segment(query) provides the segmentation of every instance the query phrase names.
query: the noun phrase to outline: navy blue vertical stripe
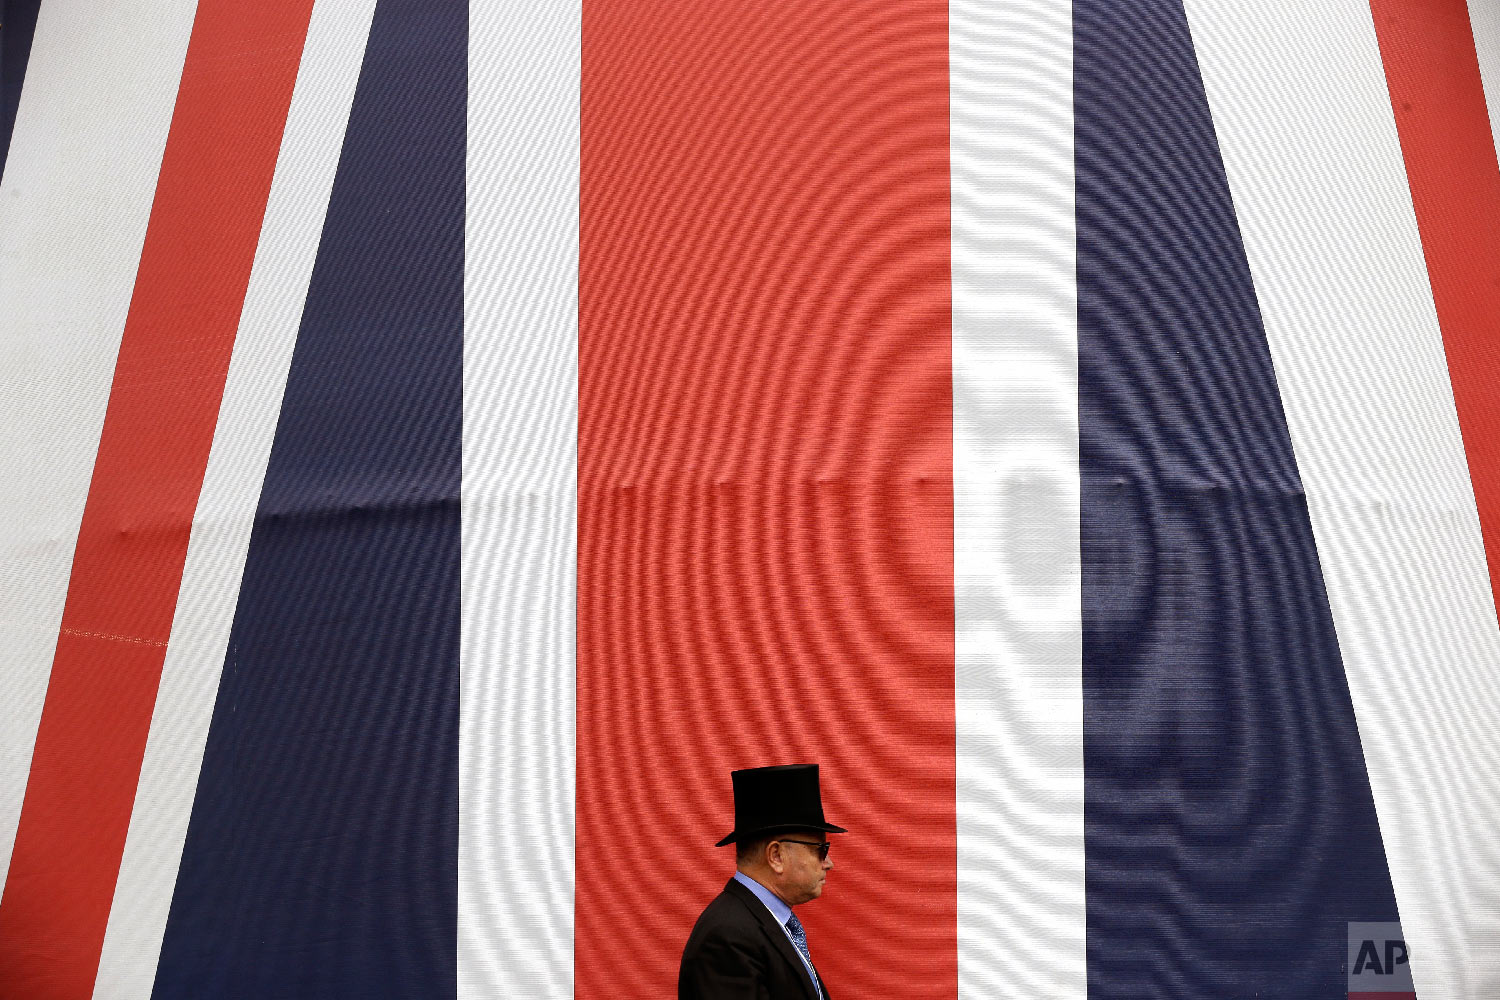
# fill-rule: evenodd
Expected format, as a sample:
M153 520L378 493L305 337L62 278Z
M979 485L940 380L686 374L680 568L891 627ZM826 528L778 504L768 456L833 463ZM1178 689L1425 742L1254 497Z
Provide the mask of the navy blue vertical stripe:
M41 0L0 0L0 176L2 176L27 68Z
M262 494L155 985L155 998L437 998L456 994L457 806L462 305L465 192L467 8L460 0L381 0L376 9Z
M1075 0L1075 119L1081 460L1089 995L1092 1000L1119 998L1343 997L1347 921L1396 919L1395 901L1309 518L1256 298L1181 0Z

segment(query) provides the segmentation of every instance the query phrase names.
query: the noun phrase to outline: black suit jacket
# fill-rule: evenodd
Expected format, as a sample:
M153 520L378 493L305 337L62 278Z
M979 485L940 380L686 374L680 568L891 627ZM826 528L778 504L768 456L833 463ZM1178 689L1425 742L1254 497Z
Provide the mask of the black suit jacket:
M747 888L732 877L722 892L705 909L694 926L684 950L679 971L678 1000L817 1000L816 990L795 947L764 904ZM819 975L825 999L829 994Z

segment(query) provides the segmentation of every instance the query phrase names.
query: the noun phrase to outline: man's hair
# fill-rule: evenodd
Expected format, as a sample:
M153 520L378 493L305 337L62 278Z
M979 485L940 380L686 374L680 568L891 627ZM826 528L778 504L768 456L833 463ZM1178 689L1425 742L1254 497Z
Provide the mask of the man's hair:
M802 831L794 829L788 829L757 836L753 839L736 843L736 864L754 863L763 860L766 847L772 840L783 840L787 838L800 839L805 836L817 838L826 836L817 831Z
M738 864L754 863L763 859L765 849L771 840L779 838L771 835L762 835L749 840L736 842L736 860Z

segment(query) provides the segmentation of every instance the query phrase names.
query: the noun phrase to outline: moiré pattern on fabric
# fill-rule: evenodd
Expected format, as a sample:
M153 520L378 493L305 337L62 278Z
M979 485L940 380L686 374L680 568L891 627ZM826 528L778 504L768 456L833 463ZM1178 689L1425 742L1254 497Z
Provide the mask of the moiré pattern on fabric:
M297 996L436 997L455 995L458 791L459 528L467 12L461 3L382 0L376 8L263 489L154 990L156 998Z
M576 996L670 996L692 921L734 870L731 849L711 846L729 830L731 767L818 761L827 816L841 827L825 894L801 912L831 996L952 997L956 991L953 512L947 4L918 0L677 3L636 0L583 8L579 287ZM645 905L627 872L644 857L666 858L673 873Z
M1310 996L1342 993L1347 920L1395 920L1395 904L1309 518L1252 284L1182 6L1175 0L1076 0L1075 67L1089 992L1091 997Z

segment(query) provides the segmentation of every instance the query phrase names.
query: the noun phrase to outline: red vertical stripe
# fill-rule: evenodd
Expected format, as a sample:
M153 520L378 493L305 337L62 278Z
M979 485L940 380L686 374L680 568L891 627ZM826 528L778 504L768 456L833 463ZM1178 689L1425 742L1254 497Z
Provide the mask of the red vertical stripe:
M1494 590L1500 594L1500 174L1467 7L1465 0L1370 0L1448 362L1455 401L1476 498Z
M837 837L825 896L801 909L814 959L835 996L952 997L957 985L951 343L949 244L947 5L945 0L873 0L863 3L632 0L584 6L580 282L576 983L578 997L671 996L691 923L733 871L733 849L711 846L732 827L731 768L783 763L820 762L827 816L852 832Z
M76 549L69 590L13 855L0 905L0 996L45 1000L91 996L194 516L241 309L309 20L313 0L268 5L202 0L197 10Z

